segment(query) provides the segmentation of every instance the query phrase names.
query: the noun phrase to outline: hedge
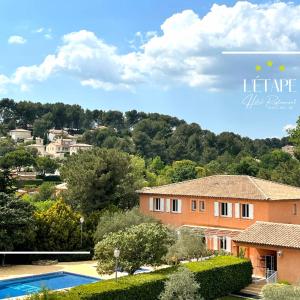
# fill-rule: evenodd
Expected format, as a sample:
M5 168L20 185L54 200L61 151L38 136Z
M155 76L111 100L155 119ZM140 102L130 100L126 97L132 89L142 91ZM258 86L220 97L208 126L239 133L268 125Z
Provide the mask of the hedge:
M172 272L176 271L176 267L172 267L150 273L121 277L117 282L113 279L107 280L85 285L79 286L71 289L67 292L58 294L58 298L64 299L107 300L137 300L141 299L148 300L157 300L159 295L164 290L164 282ZM226 295L232 292L237 292L246 286L251 282L252 270L251 261L231 256L219 256L208 260L200 262L192 262L183 264L188 268L195 273L196 280L200 283L201 296L207 299L215 299Z

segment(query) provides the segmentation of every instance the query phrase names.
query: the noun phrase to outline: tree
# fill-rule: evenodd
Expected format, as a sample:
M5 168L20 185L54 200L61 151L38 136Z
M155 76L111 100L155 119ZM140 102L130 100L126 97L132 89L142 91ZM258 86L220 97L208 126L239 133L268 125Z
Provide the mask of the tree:
M252 176L256 176L259 170L259 162L253 158L251 157L245 157L241 159L241 161L234 166L234 170L235 174L247 175Z
M53 198L55 191L55 185L51 182L44 182L39 186L38 191L38 193L34 195L34 200L37 201L45 201L53 199Z
M130 228L130 227L144 223L158 223L158 220L148 216L142 214L137 207L127 211L118 210L114 212L109 211L105 211L100 217L97 228L94 235L94 239L96 243L102 240L104 236L112 232L117 232L122 230L125 228Z
M180 260L190 260L194 258L198 259L203 256L207 253L205 241L203 235L199 232L195 233L188 229L181 229L178 233L177 239L175 243L170 247L166 256L166 260L170 263L178 264Z
M169 276L169 279L165 282L165 286L164 290L159 297L160 300L203 300L200 294L200 284L196 280L194 275L191 271L184 267L180 267L177 272Z
M31 166L35 164L35 159L33 155L30 151L21 148L11 152L7 153L3 158L1 162L2 165L8 167L15 167L20 171L22 167Z
M106 149L94 148L69 157L61 169L61 175L68 185L67 198L68 203L86 213L102 209L110 205L115 205L122 208L131 208L137 203L137 196L135 191L138 187L136 183L136 179L133 175L133 166L129 155L113 149Z
M172 165L173 172L171 176L171 181L174 182L178 182L186 180L193 179L197 178L197 165L196 163L189 160L183 160L179 161L175 161Z
M105 238L96 244L95 249L95 256L98 261L98 265L97 270L99 274L106 273L113 273L115 269L115 259L113 255L114 249L117 248L120 250L119 265L122 269L130 274L132 274L142 266L145 265L159 265L162 261L163 256L167 253L168 247L172 241L170 233L166 227L160 224L148 223L133 226L125 230L107 234Z
M48 130L52 128L54 123L53 122L53 117L51 112L48 112L39 119L36 119L33 124L33 136L38 137L44 138L47 134Z
M56 251L60 251L77 250L81 248L80 214L72 210L72 208L66 204L65 204L63 200L58 200L55 204L45 211L36 212L35 217L37 226L37 230L36 243L38 250Z
M10 170L7 168L2 168L4 169L0 169L0 192L8 194L10 194L14 193L16 189L15 186L15 181L11 174Z
M33 216L33 206L29 203L16 198L17 197L0 192L0 251L11 251L20 249L25 250L30 244L34 238L35 224Z
M59 166L59 165L56 160L53 159L49 157L38 157L36 160L36 169L43 177L45 174L46 173L54 173L55 171Z

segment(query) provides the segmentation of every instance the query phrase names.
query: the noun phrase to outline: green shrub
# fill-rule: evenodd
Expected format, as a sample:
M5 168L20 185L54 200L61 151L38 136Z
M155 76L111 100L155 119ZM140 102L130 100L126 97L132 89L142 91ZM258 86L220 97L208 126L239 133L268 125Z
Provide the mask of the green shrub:
M113 279L76 287L64 294L56 295L64 299L109 300L126 300L131 299L156 300L164 288L164 284L170 274L176 271L176 267L171 267L151 273L122 277L117 282ZM185 266L193 272L197 281L200 285L201 289L201 295L206 299L214 299L226 295L231 292L236 292L243 288L251 282L252 266L251 261L230 256L220 256L201 262L196 262L186 263Z
M296 286L288 285L284 284L280 284L276 283L278 284L267 284L267 285L263 287L262 291L263 297L264 300L289 300L300 299L300 287Z

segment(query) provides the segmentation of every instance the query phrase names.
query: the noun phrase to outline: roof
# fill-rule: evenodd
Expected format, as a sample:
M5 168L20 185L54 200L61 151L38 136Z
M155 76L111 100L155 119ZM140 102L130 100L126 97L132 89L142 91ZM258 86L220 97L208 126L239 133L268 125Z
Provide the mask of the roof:
M15 128L17 129L10 130L10 132L30 132L30 131L25 129L19 128Z
M230 229L222 227L214 227L202 226L188 225L184 225L180 227L182 228L186 228L190 229L194 232L196 233L205 235L206 237L223 236L231 237L232 238L236 236L241 232L244 230L234 229Z
M155 187L147 187L136 192L143 194L173 195L184 196L192 196L222 198L229 198L259 200L291 200L300 199L300 188L253 177L245 175L215 175L206 177Z
M70 146L71 147L92 147L92 145L81 143L77 143Z
M55 188L59 190L67 190L67 183L63 183L56 185Z
M279 223L257 221L257 222L252 225L232 239L236 242L261 245L268 246L275 246L300 249L300 225Z

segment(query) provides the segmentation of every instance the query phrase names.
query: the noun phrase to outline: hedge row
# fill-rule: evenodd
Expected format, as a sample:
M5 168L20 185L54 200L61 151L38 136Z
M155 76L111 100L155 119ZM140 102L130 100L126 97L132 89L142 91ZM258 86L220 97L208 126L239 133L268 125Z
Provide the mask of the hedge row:
M117 282L114 280L106 280L73 288L64 294L59 294L59 298L63 299L108 300L137 300L141 299L146 300L157 300L159 295L163 290L165 281L171 273L176 271L175 266L151 273L122 277ZM201 294L205 299L215 299L226 295L229 293L239 291L251 282L252 266L250 261L231 256L220 256L201 262L196 262L186 263L185 266L195 273L195 277L200 284Z

